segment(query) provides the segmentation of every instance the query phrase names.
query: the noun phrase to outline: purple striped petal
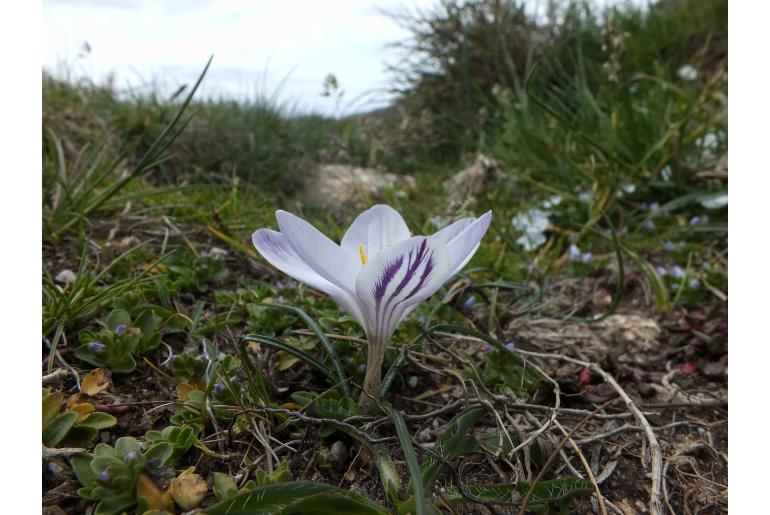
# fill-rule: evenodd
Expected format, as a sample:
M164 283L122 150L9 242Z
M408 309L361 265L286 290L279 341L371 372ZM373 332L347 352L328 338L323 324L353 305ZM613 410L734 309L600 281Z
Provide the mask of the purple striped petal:
M355 253L342 248L327 237L306 221L286 211L278 210L276 216L281 232L294 249L298 257L316 273L326 280L352 295L355 295L355 284L357 276L363 266Z
M255 247L259 252L269 263L282 272L299 281L332 297L344 310L352 315L363 324L363 318L357 302L354 296L324 278L316 272L306 263L302 260L285 236L278 232L267 229L261 229L252 234L252 241Z
M440 288L448 277L449 267L449 257L445 246L432 241L425 237L415 236L392 248L384 250L365 265L356 282L356 291L366 323L367 337L376 344L385 344L408 309L429 297Z

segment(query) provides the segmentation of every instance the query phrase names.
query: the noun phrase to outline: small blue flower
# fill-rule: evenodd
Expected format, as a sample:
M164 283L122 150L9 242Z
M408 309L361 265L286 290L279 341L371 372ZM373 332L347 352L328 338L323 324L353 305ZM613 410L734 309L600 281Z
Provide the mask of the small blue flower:
M707 270L707 271L712 269L712 266L710 262L706 261L704 262L703 262L701 266L703 270Z
M693 226L706 224L710 221L708 215L700 216L696 215L691 218L689 222L689 225Z
M656 273L660 276L665 276L669 274L668 269L662 266L657 266L655 270L656 270Z
M357 368L358 372L361 374L365 374L367 368L366 365L366 364L361 363Z
M110 481L111 477L110 473L108 471L104 470L98 474L98 478L102 483L106 483Z
M92 352L98 352L104 349L105 346L102 343L98 342L93 342L88 344L88 349Z
M692 289L696 289L700 287L700 281L696 278L691 278L688 282L688 286Z
M114 332L116 335L120 335L124 334L126 330L126 326L123 324L119 324L115 327Z
M580 257L580 261L583 263L588 263L592 261L593 257L591 253L589 252L583 252Z
M214 395L218 397L222 395L224 391L224 387L221 383L216 383L214 386Z
M568 258L570 262L573 262L579 259L581 252L578 246L573 243L574 244L571 244L568 250Z
M476 304L476 301L475 296L471 295L464 302L462 307L463 311L472 311Z
M685 270L678 265L674 265L671 270L671 275L675 278L680 279L684 277L685 275Z
M135 450L132 450L127 453L124 457L124 462L128 462L139 458L139 452Z
M644 229L648 230L652 230L656 228L656 226L653 220L651 219L647 219L643 225Z
M514 350L516 345L515 342L516 341L510 341L505 344L505 348L511 351L513 351Z
M660 211L660 204L657 202L653 202L648 205L648 208L651 213L656 213Z
M676 249L677 248L675 244L674 243L670 241L666 241L663 245L664 250L668 251L672 251Z

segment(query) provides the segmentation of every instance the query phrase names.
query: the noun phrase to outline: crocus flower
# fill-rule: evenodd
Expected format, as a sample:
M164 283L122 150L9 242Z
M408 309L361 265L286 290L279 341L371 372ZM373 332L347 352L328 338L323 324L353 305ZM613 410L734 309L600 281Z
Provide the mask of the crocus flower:
M278 210L276 216L280 232L268 229L259 229L252 236L253 244L263 257L278 269L297 280L330 296L345 311L357 319L364 329L368 342L367 369L359 405L364 410L379 396L382 363L386 346L396 328L421 302L432 295L471 260L492 219L491 211L478 218L464 218L429 236L412 236L402 217L388 205L377 205L360 214L345 233L340 244L335 243L306 221L286 211Z

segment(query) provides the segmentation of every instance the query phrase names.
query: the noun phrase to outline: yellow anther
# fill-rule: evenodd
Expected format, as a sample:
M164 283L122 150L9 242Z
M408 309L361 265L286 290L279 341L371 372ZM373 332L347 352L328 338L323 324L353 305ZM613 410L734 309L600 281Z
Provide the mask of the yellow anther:
M358 248L362 265L365 265L367 261L366 253L363 244L359 244Z

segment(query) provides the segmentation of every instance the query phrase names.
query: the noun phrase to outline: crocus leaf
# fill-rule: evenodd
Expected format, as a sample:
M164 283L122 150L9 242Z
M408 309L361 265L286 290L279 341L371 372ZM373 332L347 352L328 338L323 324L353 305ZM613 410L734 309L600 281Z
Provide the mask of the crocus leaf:
M422 478L419 464L403 416L388 403L383 403L382 406L384 411L392 420L407 463L407 467L410 475L410 483L411 489L414 495L414 507L416 515L424 515L426 512L426 505L424 485Z
M281 515L307 513L324 514L339 514L386 515L388 511L370 500L350 490L342 490L330 485L309 481L294 481L296 482L279 483L261 487L238 495L207 509L207 515L235 515L240 514Z

